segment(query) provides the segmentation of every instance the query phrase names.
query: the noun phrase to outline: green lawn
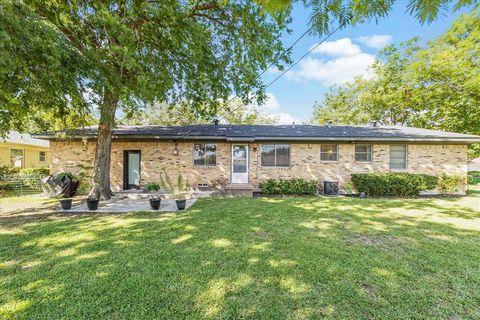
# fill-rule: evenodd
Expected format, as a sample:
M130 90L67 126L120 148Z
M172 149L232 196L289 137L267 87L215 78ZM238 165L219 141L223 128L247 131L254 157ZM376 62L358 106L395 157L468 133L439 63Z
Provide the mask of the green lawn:
M480 319L480 188L475 186L469 197L444 199L373 200L339 198L235 199L201 199L187 212L178 214L142 213L122 215L81 216L77 215L23 216L17 219L0 215L0 318L47 319L164 319L245 318L260 319L357 318Z

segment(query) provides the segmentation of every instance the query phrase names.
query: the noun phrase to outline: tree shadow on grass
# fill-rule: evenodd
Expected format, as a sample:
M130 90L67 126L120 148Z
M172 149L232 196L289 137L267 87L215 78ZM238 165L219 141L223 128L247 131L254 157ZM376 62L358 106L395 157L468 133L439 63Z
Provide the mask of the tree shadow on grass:
M12 225L3 225L0 229L0 315L28 318L123 318L127 319L182 318L204 319L213 318L330 318L475 317L478 313L480 279L477 270L480 259L478 248L480 230L459 225L455 212L451 216L453 222L432 220L429 210L436 205L437 214L447 215L448 210L433 202L428 204L349 199L288 198L284 199L201 199L186 213L138 213L118 215L76 216L58 216ZM475 213L462 207L462 220L468 221L475 218ZM473 303L465 306L465 298Z

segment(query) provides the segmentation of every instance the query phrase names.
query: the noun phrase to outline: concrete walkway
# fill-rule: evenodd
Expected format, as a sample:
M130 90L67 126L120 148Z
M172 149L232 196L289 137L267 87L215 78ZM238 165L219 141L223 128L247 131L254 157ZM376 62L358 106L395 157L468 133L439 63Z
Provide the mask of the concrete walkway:
M89 212L92 213L122 213L131 212L150 211L154 212L181 211L185 211L198 200L195 198L191 199L187 199L185 210L177 210L175 199L162 199L161 202L160 210L151 210L148 198L133 199L127 197L117 198L115 197L106 201L100 201L98 209L94 211L90 211L87 206L86 201L80 205L74 206L69 210L61 210L62 212L81 213Z

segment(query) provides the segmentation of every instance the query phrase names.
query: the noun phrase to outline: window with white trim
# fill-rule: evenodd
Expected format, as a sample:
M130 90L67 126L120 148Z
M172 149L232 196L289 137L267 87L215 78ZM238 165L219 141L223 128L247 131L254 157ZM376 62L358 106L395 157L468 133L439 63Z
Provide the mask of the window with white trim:
M290 167L290 145L280 144L264 144L261 148L261 165L271 167Z
M323 161L337 161L338 159L338 145L334 144L323 144L321 145L320 156L320 160Z
M407 146L405 145L390 145L390 170L406 170L407 162Z
M371 162L372 160L372 145L368 144L356 144L355 147L355 161L358 162Z
M13 167L18 168L23 168L24 166L24 153L22 149L10 149L10 162Z
M216 144L194 144L194 165L197 166L216 166L217 148Z

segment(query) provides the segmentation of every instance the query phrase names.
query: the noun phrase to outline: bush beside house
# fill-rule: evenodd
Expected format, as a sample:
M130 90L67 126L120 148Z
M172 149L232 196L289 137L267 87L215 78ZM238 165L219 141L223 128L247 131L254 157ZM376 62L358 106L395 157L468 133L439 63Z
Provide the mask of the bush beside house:
M370 196L395 196L399 197L418 196L421 191L432 190L436 188L438 183L438 177L424 174L392 173L370 173L366 174L353 174L351 179L357 192L363 192Z
M317 191L317 182L313 180L295 179L285 180L281 180L277 181L273 179L270 179L266 181L259 184L260 188L264 194L269 195L314 195Z
M438 186L439 191L444 194L449 194L456 193L460 188L464 187L467 183L466 179L464 177L456 175L449 175L443 174L439 177Z

